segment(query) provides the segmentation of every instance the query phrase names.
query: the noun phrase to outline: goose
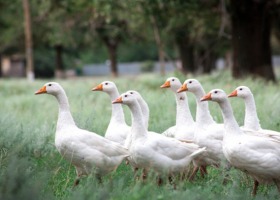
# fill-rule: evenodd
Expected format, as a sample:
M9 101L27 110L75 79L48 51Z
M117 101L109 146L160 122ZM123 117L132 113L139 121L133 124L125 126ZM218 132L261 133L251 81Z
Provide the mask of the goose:
M53 96L57 99L59 107L59 111L55 136L55 144L56 148L63 158L72 164L76 169L77 176L74 185L78 185L81 176L88 175L93 172L101 183L101 177L117 169L117 168L125 158L129 156L129 151L121 145L92 132L78 128L75 123L70 111L70 107L66 93L60 84L55 82L50 82L45 84L42 88L35 92L36 95L43 94L49 94Z
M132 126L131 133L132 131L131 143L128 148L130 153L131 157L138 166L147 170L153 170L160 175L165 175L172 176L184 172L191 161L205 151L205 148L201 148L197 145L193 143L187 143L181 142L173 138L166 137L160 134L149 134L145 126L140 106L136 98L132 93L126 92L112 102L114 104L119 103L124 104L128 106L131 112L132 116ZM161 185L161 177L158 181L158 185Z
M210 113L208 106L208 102L201 102L200 99L205 95L205 91L199 81L195 79L187 79L183 84L180 89L177 90L178 94L184 91L192 92L195 96L197 105L196 114L196 127L194 137L194 142L200 146L205 146L208 151L203 154L205 157L197 163L195 163L195 167L193 172L191 176L190 175L190 180L192 180L197 172L199 165L205 169L208 165L216 166L220 166L220 164L226 160L223 153L222 148L222 144L224 132L224 125L216 123L213 119Z
M133 90L126 91L132 95L136 95L135 96L137 100L137 102L138 102L142 112L144 123L145 128L148 130L149 122L149 112L150 114L149 108L147 103L143 98L140 93L134 90Z
M245 112L244 125L242 128L242 130L249 131L253 131L257 132L261 134L265 134L270 136L273 137L280 139L280 133L276 131L266 129L262 129L259 118L258 118L254 96L249 87L245 86L238 86L233 92L228 95L228 97L239 97L243 99L245 103Z
M170 129L167 129L164 133L163 131L163 135L170 136L170 135L176 138L176 139L185 140L193 140L195 128L195 123L189 109L188 100L186 93L177 93L177 90L181 87L181 83L179 79L175 77L169 77L161 87L162 88L170 88L173 93L175 94L176 102L176 123L175 128L171 127L171 131Z
M110 122L106 132L105 137L113 141L114 141L118 142L122 144L127 148L131 141L131 127L126 124L124 117L124 113L121 105L119 104L112 104L112 114ZM119 95L119 92L117 87L115 83L111 81L104 81L91 89L93 90L91 91L101 91L107 93L110 97L111 101L115 100ZM141 95L136 91L132 90L129 91L132 94L136 95L137 100L141 108L142 114L143 112L144 121L146 129L148 129L149 111L148 105L147 104L143 99ZM138 168L134 162L128 156L127 160L127 164L131 165L136 176L136 171L138 171ZM144 180L146 176L146 172L144 169L142 176Z
M147 103L143 98L140 93L134 90L128 90L130 91L126 91L136 98L137 101L141 109L141 111L143 118L144 126L148 132L148 134L158 134L158 133L151 131L148 130L149 118L149 108ZM131 134L132 136L131 132L127 138L125 147L126 146L127 147L131 142Z
M132 90L126 91L132 95L130 96L134 96L136 99L141 109L141 111L143 118L144 126L148 132L149 136L152 137L154 136L157 137L158 133L151 131L148 130L149 114L149 108L147 103L138 91ZM131 132L126 139L125 147L127 147L131 145L132 136ZM134 161L130 159L130 156L128 159L132 166L134 166L137 170L138 168ZM142 179L145 179L147 176L147 170L143 169L142 175Z
M134 95L141 109L141 111L143 118L144 126L145 128L148 132L148 134L157 134L154 132L148 131L149 117L149 109L148 105L141 95L140 94L140 93L134 90L130 90L126 92L130 93L133 97ZM125 142L125 147L129 147L131 145L132 139L132 135L131 131L130 131ZM135 173L138 169L138 167L137 165L131 157L128 158L130 164L134 167L134 168ZM143 169L142 174L142 176L141 176L143 180L146 179L148 173L146 169Z
M257 192L258 183L275 183L279 192L280 192L280 156L280 141L274 138L265 135L255 134L247 134L241 130L233 114L232 108L226 94L223 90L217 89L212 90L206 95L201 98L201 101L213 101L218 103L222 111L223 118L224 122L225 132L223 140L223 151L226 158L229 161L231 165L241 170L246 172L253 177L255 181L254 186L252 193L255 196Z
M105 134L105 138L121 144L124 145L127 137L130 132L131 127L126 124L123 110L121 105L117 104L112 104L112 112L110 121ZM106 93L110 96L111 101L115 100L119 95L119 92L117 87L114 82L109 81L105 81L92 88L92 91L102 91Z

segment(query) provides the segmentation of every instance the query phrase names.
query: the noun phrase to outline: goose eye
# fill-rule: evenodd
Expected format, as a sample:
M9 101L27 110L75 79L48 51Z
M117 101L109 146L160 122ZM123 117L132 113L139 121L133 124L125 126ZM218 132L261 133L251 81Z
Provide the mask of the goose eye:
M214 91L215 94L219 93L217 92L219 91Z
M105 84L106 85L108 85L107 81Z
M193 81L189 81L190 85L192 82Z
M127 97L127 95L124 96Z
M240 90L243 90L243 88L240 88Z
M172 81L175 81L175 79L172 79Z
M48 84L48 86L52 86L52 84Z
M133 94L133 92L130 92L130 94Z

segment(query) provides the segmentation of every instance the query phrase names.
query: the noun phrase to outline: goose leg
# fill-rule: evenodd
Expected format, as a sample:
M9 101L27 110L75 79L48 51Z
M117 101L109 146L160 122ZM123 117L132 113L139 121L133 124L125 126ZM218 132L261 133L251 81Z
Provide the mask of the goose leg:
M202 166L199 168L201 175L201 177L203 178L206 177L204 176L208 174L207 171L206 166Z
M173 180L173 178L170 174L170 176L168 176L169 183L172 184Z
M147 179L147 170L145 169L143 169L142 174L142 179L143 181Z
M97 174L96 177L98 181L99 184L102 184L102 180L101 176Z
M195 176L197 173L199 169L199 167L197 166L195 166L191 175L189 178L189 181L193 181Z
M137 174L138 168L136 167L133 168L134 179L136 180L140 179L139 178Z
M254 184L253 188L252 195L253 196L255 197L257 193L257 189L259 185L259 182L256 180L254 180Z
M224 168L225 170L225 174L222 184L225 185L228 183L229 179L229 171L231 168L232 167L230 163L228 162L227 162Z
M74 182L73 187L76 187L80 182L80 177L77 176Z
M169 175L168 178L170 184L173 185L173 189L176 190L176 183L173 178L175 177L171 175Z
M187 176L188 178L187 172L185 171L179 174L179 180L182 181L186 179Z
M163 182L163 180L159 175L157 178L157 184L158 186L162 186Z

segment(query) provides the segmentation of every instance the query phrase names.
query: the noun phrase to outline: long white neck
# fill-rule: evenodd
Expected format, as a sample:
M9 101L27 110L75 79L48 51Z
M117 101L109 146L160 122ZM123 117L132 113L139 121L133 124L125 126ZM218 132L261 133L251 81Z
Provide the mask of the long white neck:
M201 102L200 100L205 94L205 92L203 88L201 86L200 88L196 90L193 92L196 98L197 107L196 112L196 122L199 124L210 124L215 123L215 122L212 117L209 110L208 103L209 102L205 101Z
M261 127L259 121L258 115L257 114L256 107L253 95L250 95L245 98L244 97L245 105L245 115L244 124L244 128L246 128L254 130L259 130Z
M63 127L70 126L76 126L70 111L70 107L67 96L66 95L64 91L61 91L59 94L55 95L55 96L58 101L59 107L59 111L57 125L57 131L62 129Z
M131 111L132 117L132 126L131 124L132 130L132 141L133 141L139 138L147 137L147 130L144 125L144 122L142 113L141 108L138 102L131 104L128 105Z
M125 121L123 109L121 104L112 104L112 112L110 124L112 122L122 123L125 123ZM111 101L112 101L119 97L119 93L117 89L115 89L115 90L109 93L108 93L111 99Z
M194 121L190 111L189 108L188 99L186 93L176 93L175 91L176 103L176 126L185 125L194 125Z
M138 102L140 106L142 112L144 124L145 127L148 131L149 116L149 109L148 105L145 101L145 100L141 98L142 99L138 99Z
M242 133L242 131L241 131L237 122L233 114L233 112L232 108L228 99L223 100L225 101L218 102L219 105L222 111L223 118L224 122L225 131L226 131L225 137L231 135L243 134Z

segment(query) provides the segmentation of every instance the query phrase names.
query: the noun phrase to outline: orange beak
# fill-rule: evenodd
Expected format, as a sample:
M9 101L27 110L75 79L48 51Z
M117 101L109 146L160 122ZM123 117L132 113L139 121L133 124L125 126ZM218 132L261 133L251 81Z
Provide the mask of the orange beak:
M162 88L169 88L170 86L170 81L166 81L163 85L159 86Z
M188 84L183 84L177 91L177 93L182 93L180 92L187 91L188 90L187 85Z
M233 92L228 95L228 97L236 97L237 95L237 90L234 90Z
M112 100L112 104L120 103L124 102L122 101L122 97L120 97L118 98L113 101Z
M46 93L47 93L46 86L43 86L42 88L35 92L35 95Z
M92 87L92 91L102 91L103 90L103 86L104 85L100 84L99 85L93 88Z
M212 100L211 95L211 93L209 93L207 94L200 99L200 101L205 101Z

